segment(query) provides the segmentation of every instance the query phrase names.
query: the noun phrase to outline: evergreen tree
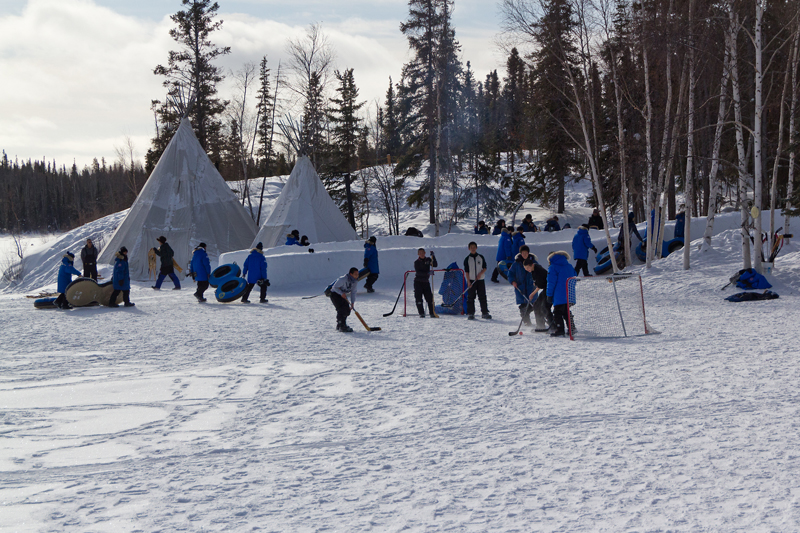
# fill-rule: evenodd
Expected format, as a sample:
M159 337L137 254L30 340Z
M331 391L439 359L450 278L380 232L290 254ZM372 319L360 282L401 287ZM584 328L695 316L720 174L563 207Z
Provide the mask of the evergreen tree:
M393 159L399 155L402 147L401 132L399 111L393 86L391 76L390 78L383 110L380 119L380 123L382 142L382 149L383 153Z
M259 166L261 171L265 176L270 175L271 167L271 163L274 157L272 146L274 129L274 104L273 95L270 85L270 69L267 67L268 63L267 57L265 56L261 59L259 74L259 88L257 94L257 115L258 125L257 129L258 147L256 154L260 162Z
M535 38L539 48L533 55L535 70L532 90L537 107L537 121L539 129L539 157L531 177L538 182L535 188L537 197L547 205L555 205L558 213L564 212L564 191L566 179L573 161L572 148L574 144L567 130L575 127L570 111L572 106L566 94L570 86L570 77L565 68L574 69L574 78L578 77L576 66L576 50L571 41L573 31L576 25L569 0L544 0L544 13L536 25Z
M332 125L331 131L333 140L333 144L331 148L331 163L329 167L332 175L341 178L344 182L347 218L355 230L355 217L353 197L351 186L352 172L356 170L358 153L362 132L361 121L357 114L365 102L358 102L358 89L355 84L352 68L342 72L336 71L335 76L340 85L335 89L338 96L330 99L333 106L329 114L329 119Z
M305 150L315 167L319 168L326 150L325 125L326 108L323 95L324 88L319 73L313 72L310 77L306 95L303 117L303 142Z
M227 102L217 98L217 85L224 80L221 69L212 63L219 57L230 53L230 47L218 47L210 41L210 34L221 27L223 21L214 19L219 8L218 4L209 0L182 0L183 9L170 17L176 26L169 31L171 38L183 46L179 51L169 51L167 66L159 65L154 69L154 74L165 77L163 84L167 89L169 98L186 106L199 143L219 165L221 148L224 144L221 133L221 122L218 117L225 109ZM148 173L154 166L179 124L181 111L167 101L157 110L159 121L163 126L152 141L152 146L147 155Z
M503 96L506 113L504 139L504 148L508 151L511 172L514 172L515 155L521 154L524 131L525 117L526 66L517 49L513 48L506 62L507 72L503 89Z

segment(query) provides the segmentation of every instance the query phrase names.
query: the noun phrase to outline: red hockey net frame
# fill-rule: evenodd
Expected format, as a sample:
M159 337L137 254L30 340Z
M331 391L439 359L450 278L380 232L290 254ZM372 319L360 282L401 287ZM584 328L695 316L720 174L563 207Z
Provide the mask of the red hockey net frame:
M434 304L437 297L435 280L436 281L435 273L440 272L456 272L461 274L462 286L459 294L454 302L442 302L449 304L453 303L452 307L460 309L458 314L464 315L463 299L467 296L463 293L467 290L466 277L463 269L438 269L430 271L430 276L431 290L434 296ZM403 316L407 317L407 307L409 299L408 295L410 290L412 306L416 304L413 295L413 276L409 285L409 274L416 274L416 270L405 271L404 278L404 288L403 293L404 299ZM457 303L458 299L462 302Z
M647 324L641 276L637 274L618 274L607 276L597 276L580 278L576 277L569 278L566 283L568 299L567 327L571 341L580 338L623 337L647 335L656 332Z

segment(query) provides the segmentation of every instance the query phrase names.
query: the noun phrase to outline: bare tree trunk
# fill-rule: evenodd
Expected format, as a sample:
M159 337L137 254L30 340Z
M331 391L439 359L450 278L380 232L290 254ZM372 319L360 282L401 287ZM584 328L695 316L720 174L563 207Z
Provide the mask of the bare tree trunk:
M784 213L784 235L791 234L790 229L790 222L791 218L785 211L791 209L791 200L794 190L794 181L796 150L794 142L795 134L795 118L797 109L798 97L798 65L800 62L800 21L799 19L795 30L791 70L792 68L792 83L791 81L792 93L789 120L789 131L790 147L788 169L787 200ZM786 242L789 242L789 238L785 238Z
M773 168L770 192L770 225L767 250L772 250L775 228L775 212L777 201L777 185L781 154L783 149L783 137L785 116L786 98L790 76L790 69L787 63L780 102L779 122L776 151L776 156L774 161ZM790 58L793 53L793 45L790 54Z
M694 16L695 0L691 0L689 7L689 60L688 115L687 133L688 137L687 144L687 158L685 184L685 207L684 211L685 219L684 235L683 266L684 270L690 270L691 230L692 211L694 204L694 180L693 171L695 113L695 64L694 41Z
M744 145L742 116L741 109L741 99L738 69L738 52L736 48L737 31L729 36L728 43L730 54L732 97L735 119L735 127L738 162L738 195L737 199L741 212L741 228L743 263L744 270L752 267L748 225L748 212L746 199L747 179L747 158ZM734 14L733 5L729 2L728 7L731 26L738 28L738 17Z
M712 150L712 163L709 175L710 187L707 215L707 221L701 250L704 252L710 249L711 241L717 208L717 199L720 193L722 181L718 181L717 177L719 169L719 159L723 126L726 114L726 108L727 86L729 81L730 71L730 56L728 47L726 45L723 67L722 81L720 87L720 97L717 122L715 132ZM729 26L728 32L725 38L727 41L736 29Z
M630 236L630 231L627 214L628 206L628 195L626 169L627 162L626 153L625 132L622 117L622 95L619 83L616 65L616 54L611 46L609 46L611 58L611 68L615 94L618 137L618 145L620 164L620 180L621 186L623 226L619 231L623 231L625 236ZM623 238L624 248L624 264L628 266L632 265L631 244L629 238Z
M654 208L655 200L653 173L652 132L653 127L652 122L653 111L649 77L649 62L646 48L642 38L643 60L643 65L645 84L646 110L645 115L645 128L646 150L647 174L645 212L645 217L647 221L647 228L651 231L653 230L649 221L649 211ZM652 267L652 254L646 252L646 268ZM630 238L630 233L626 233L626 238ZM627 216L624 216L625 222L627 224Z
M755 221L755 237L757 257L755 267L758 272L762 273L761 257L762 215L761 217L763 172L762 159L762 124L764 107L763 102L763 63L762 32L763 10L762 0L756 0L756 10L754 44L755 60L755 114L753 131L754 149L754 206L758 211Z

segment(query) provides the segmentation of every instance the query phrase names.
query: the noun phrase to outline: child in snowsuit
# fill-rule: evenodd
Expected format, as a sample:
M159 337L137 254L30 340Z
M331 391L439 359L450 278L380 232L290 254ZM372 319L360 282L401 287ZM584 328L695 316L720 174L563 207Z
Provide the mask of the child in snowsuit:
M475 298L478 297L480 304L483 319L491 319L488 308L484 277L487 268L485 259L482 255L477 253L477 242L470 242L468 246L470 253L464 260L464 270L468 285L468 289L467 293L468 297L467 312L469 320L475 320Z
M514 257L512 254L512 239L510 231L505 226L501 229L496 258L498 265L502 261L509 261ZM499 283L498 277L500 268L496 267L493 272L490 280L495 283Z
M524 245L520 248L520 252L516 257L514 262L509 269L508 276L508 280L515 289L515 299L520 311L520 315L524 324L531 326L530 315L532 311L531 303L532 304L531 298L534 293L534 281L530 270L524 269L524 263L529 257L529 247Z
M152 288L159 291L165 278L169 276L174 284L173 290L181 290L180 282L177 276L175 275L173 262L174 252L171 247L167 244L167 238L161 235L157 240L160 244L159 248L153 248L153 250L157 255L161 257L161 262L160 273L155 284Z
M548 257L549 265L547 280L547 293L548 302L554 306L554 323L555 329L550 336L563 336L566 334L565 329L565 324L568 317L568 305L567 280L572 277L576 277L576 272L569 262L569 254L563 250L551 253Z
M368 293L374 293L373 285L379 276L378 252L376 246L376 236L372 236L364 243L364 267L368 268L370 272L366 279L365 286Z
M426 257L424 248L418 248L418 258L414 263L415 274L414 283L414 293L416 305L420 317L426 317L423 300L428 303L430 317L437 317L434 308L434 301L430 283L430 275L431 267L435 268L439 265L432 250L430 257Z
M573 254L576 260L576 263L574 268L577 273L583 272L585 277L591 276L588 269L588 252L591 248L597 255L597 249L593 244L589 235L588 227L582 224L579 228L574 237L572 242Z
M86 244L81 251L81 258L83 265L84 272L83 277L90 278L97 281L98 276L96 263L98 254L97 248L93 246L93 243L91 239L87 239Z
M123 246L115 256L115 263L112 276L113 289L109 302L109 307L116 308L120 306L115 302L122 291L124 307L131 307L136 304L130 302L130 279L127 252L127 248Z
M55 306L60 309L71 309L72 307L67 301L65 293L67 286L72 282L72 275L81 277L81 272L74 268L73 264L74 260L74 256L71 252L67 251L63 257L59 269L58 276L57 291L59 294L54 303Z
M330 298L337 312L337 323L336 330L343 332L351 332L354 330L346 324L346 320L353 308L356 298L357 284L359 272L358 268L352 267L347 274L341 277L334 282L330 290ZM348 294L350 295L350 300L346 299Z
M206 244L201 242L194 250L190 265L190 271L197 284L197 289L194 295L199 302L205 302L204 293L209 286L209 277L211 272L210 263L206 250Z
M246 259L243 266L242 276L246 276L247 284L245 288L241 299L242 303L250 303L248 298L255 284L260 285L260 303L268 303L266 297L268 284L267 275L267 263L263 253L263 244L259 242Z

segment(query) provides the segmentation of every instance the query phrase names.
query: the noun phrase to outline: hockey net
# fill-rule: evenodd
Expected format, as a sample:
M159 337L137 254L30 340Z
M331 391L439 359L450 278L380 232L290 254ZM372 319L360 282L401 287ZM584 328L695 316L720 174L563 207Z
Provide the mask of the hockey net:
M436 314L464 314L466 296L464 292L467 288L465 275L462 269L439 270L431 270L430 281L435 303L439 299L435 306ZM414 285L415 271L406 271L404 279L404 302L403 317L407 316L409 309L413 314L417 314L414 292ZM437 286L439 297L437 299Z
M569 306L569 320L567 326L571 340L578 338L623 337L645 335L656 332L651 329L646 321L642 283L640 275L632 274L586 277L582 278L572 277L567 282L567 287Z

